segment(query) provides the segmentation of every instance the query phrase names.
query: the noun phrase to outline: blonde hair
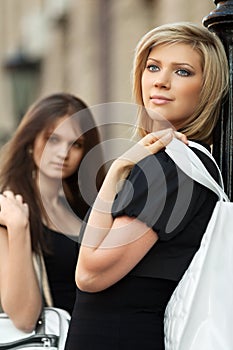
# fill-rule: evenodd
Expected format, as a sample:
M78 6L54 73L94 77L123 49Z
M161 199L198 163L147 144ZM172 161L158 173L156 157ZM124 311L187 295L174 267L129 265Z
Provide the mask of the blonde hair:
M220 112L221 103L228 90L229 74L228 63L224 48L219 38L214 34L209 32L206 28L187 22L179 22L181 23L168 24L158 27L150 31L143 36L136 47L133 70L133 92L136 102L139 106L138 113L138 133L143 137L148 132L150 132L150 119L143 105L141 81L148 56L152 48L156 46L180 43L190 45L195 51L199 53L201 60L203 76L203 84L200 95L200 102L194 112L187 121L186 125L180 130L190 139L197 139L204 142L211 143L213 130L216 125Z

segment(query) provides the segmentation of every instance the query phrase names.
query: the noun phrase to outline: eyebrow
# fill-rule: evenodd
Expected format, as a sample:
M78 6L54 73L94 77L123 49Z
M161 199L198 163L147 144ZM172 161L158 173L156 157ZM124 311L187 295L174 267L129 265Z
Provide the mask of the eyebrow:
M191 64L183 62L172 62L172 65L177 66L182 66L180 65L184 66L188 66L193 69L195 69ZM153 61L157 63L160 63L161 65L161 61L155 59L151 57L148 57L147 61L149 60Z
M81 141L79 140L84 141L85 139L85 137L83 135L79 136L76 140L78 140Z
M55 131L51 132L48 131L47 133L49 137L54 136L60 138L61 138L65 135L61 134L60 134L56 132ZM84 141L85 139L85 138L81 133L81 135L76 137L73 142L80 141Z

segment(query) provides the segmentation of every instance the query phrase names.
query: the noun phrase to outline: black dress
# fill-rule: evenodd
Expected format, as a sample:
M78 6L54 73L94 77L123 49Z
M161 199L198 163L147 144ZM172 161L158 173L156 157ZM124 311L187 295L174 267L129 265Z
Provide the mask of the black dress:
M79 247L77 243L68 236L50 229L44 226L44 231L48 245L49 249L49 253L43 254L48 278L49 285L53 302L53 306L61 308L67 310L71 314L74 306L76 290L75 279L75 270L77 262L78 253Z
M78 289L66 346L66 350L164 350L164 342L163 323L164 313L168 300L189 264L199 245L218 197L209 190L187 177L173 162L165 152L161 151L144 159L133 168L128 178L132 186L125 185L116 197L112 210L113 217L124 215L135 217L144 222L158 234L159 240L129 274L117 283L105 290L97 293L89 293L83 292ZM214 178L218 179L216 167L210 159L198 150L194 149L195 153L200 157Z

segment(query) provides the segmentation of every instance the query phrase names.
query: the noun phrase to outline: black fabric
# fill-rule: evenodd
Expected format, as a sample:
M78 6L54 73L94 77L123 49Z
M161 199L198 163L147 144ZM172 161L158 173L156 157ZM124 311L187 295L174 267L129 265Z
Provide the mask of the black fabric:
M134 277L135 276L127 276L111 287L99 293L89 293L83 292L77 289L77 295L66 344L65 350L144 350L164 350L163 320L165 307L173 291L176 286L175 282L162 279Z
M65 309L71 314L74 306L76 290L75 277L75 271L77 260L79 248L78 244L73 240L67 236L61 233L52 230L44 226L44 232L49 244L50 253L47 254L43 253L44 257L47 274L52 297L54 306Z
M77 289L77 295L71 322L65 350L132 350L164 350L164 335L163 326L164 310L171 295L199 245L217 199L216 195L199 184L195 183L179 170L163 150L155 155L147 157L133 168L123 188L116 197L112 209L114 218L123 215L135 217L144 222L158 233L159 239L153 247L131 272L121 280L109 288L98 293L85 293ZM202 160L214 178L218 179L217 170L212 161L205 155L197 150L193 149ZM180 195L181 201L177 200ZM168 221L172 217L172 221Z
M125 185L116 197L112 209L112 214L114 218L124 215L135 217L145 223L155 231L160 238L147 254L130 273L130 275L159 278L163 278L178 281L182 276L199 246L214 207L218 197L212 192L188 177L177 167L164 150L154 155L151 155L144 159L133 168L129 176ZM202 152L194 148L192 149L199 157L214 178L218 181L218 172L213 162Z

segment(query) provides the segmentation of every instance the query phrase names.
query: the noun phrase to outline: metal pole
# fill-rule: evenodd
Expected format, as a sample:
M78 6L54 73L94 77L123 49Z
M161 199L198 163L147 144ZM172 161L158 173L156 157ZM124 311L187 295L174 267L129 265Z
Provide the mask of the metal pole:
M218 6L203 19L204 26L219 36L224 45L229 62L230 80L230 89L228 99L223 104L219 121L215 131L213 146L213 154L222 172L225 186L225 190L232 202L233 199L233 181L232 177L233 171L233 142L232 144L233 136L233 0L224 1L218 0L213 1ZM221 62L219 62L220 66Z

